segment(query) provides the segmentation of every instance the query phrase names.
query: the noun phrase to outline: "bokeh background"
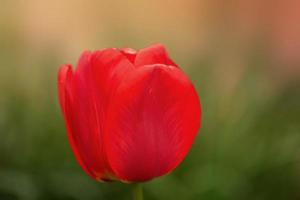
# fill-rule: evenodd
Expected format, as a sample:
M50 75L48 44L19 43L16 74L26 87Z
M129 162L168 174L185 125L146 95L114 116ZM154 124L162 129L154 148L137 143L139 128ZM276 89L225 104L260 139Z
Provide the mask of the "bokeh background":
M67 141L63 119L58 105L56 84L57 70L62 63L76 63L81 52L86 49L99 49L107 47L130 47L138 49L154 43L161 43L165 44L171 56L190 77L200 95L203 111L202 128L189 154L182 164L171 174L144 184L145 199L155 199L227 200L236 199L251 200L280 199L287 200L300 199L300 0L132 0L125 1L107 0L54 0L50 1L32 0L1 0L0 15L0 200L41 200L56 199L60 200L131 199L130 192L132 185L118 183L102 184L90 179L78 166L72 154Z

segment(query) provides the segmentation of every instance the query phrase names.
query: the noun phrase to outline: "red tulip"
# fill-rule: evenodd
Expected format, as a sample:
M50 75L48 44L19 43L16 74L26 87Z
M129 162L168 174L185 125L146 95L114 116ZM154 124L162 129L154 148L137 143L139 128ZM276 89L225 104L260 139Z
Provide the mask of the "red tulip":
M103 181L116 180L128 182L136 182L149 180L163 175L170 172L179 165L188 152L200 127L201 110L198 96L191 82L179 67L169 58L165 49L162 45L156 45L137 51L130 49L117 49L111 48L93 52L84 52L80 58L75 71L72 71L71 65L63 65L60 69L58 76L59 100L65 119L69 141L75 155L81 166L92 178Z

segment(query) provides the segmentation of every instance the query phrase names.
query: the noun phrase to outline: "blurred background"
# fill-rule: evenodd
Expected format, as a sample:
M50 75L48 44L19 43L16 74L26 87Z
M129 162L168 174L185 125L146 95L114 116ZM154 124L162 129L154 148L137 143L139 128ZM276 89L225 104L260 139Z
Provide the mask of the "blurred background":
M130 0L126 1L106 0L54 0L50 1L30 0L1 0L0 15L0 200L42 200L55 199L62 200L131 199L131 185L118 183L102 184L90 179L79 167L73 156L66 138L64 122L58 105L56 79L59 66L64 63L76 63L81 52L86 49L94 50L109 47L128 47L139 49L158 42L165 44L171 57L180 65L193 81L200 96L203 110L202 128L189 154L182 164L171 174L146 183L144 188L145 199L231 200L300 199L300 0L294 0Z

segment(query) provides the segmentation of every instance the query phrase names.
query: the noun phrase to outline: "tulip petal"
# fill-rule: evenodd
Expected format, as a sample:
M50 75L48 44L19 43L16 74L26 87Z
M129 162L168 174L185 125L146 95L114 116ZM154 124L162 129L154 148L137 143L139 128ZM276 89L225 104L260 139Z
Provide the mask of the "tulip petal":
M72 122L72 109L70 109L71 105L71 99L70 95L71 83L73 78L73 74L72 70L71 65L63 65L60 69L58 75L58 82L59 100L65 120L69 142L72 150L79 164L90 177L95 178L96 178L92 171L88 169L87 165L84 162L81 155L79 150L75 142L74 133L75 135L76 128Z
M119 50L121 51L119 52L123 53L130 62L133 63L135 62L136 55L137 53L134 49L128 48L124 48Z
M72 103L68 112L72 115L71 123L73 124L74 139L78 151L82 152L82 159L96 179L105 181L114 179L114 175L110 169L110 166L108 165L105 153L103 149L103 129L105 122L107 107L110 96L120 81L127 69L135 67L128 61L124 55L115 49L106 49L101 51L97 51L93 53L89 52L84 52L79 60L76 70L73 77L72 98L73 96Z
M111 99L104 136L106 153L108 158L109 163L114 173L120 180L127 181L145 181L166 174L172 170L183 160L190 148L193 142L200 125L200 121L201 113L199 100L195 90L192 84L179 68L159 64L139 67L127 74L126 77L119 86L116 92L115 97Z
M155 64L161 64L170 65L178 67L169 57L167 52L164 46L160 44L155 44L157 45L153 45L147 48L141 49L137 54L135 60L135 65L138 66L148 65Z
M65 95L67 84L68 84L70 79L72 78L73 74L72 70L71 65L65 64L67 65L62 65L59 70L58 75L58 82L59 100L60 105L62 109L62 112L65 113Z

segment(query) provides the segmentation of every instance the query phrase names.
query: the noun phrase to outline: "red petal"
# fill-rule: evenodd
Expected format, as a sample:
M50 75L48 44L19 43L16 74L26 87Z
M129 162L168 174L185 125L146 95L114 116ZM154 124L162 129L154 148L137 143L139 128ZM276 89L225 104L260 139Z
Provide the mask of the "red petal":
M62 111L64 115L67 132L68 137L71 148L80 166L85 170L87 174L93 178L96 178L94 174L91 172L83 161L82 157L74 140L74 133L75 127L73 127L72 118L72 110L70 109L71 103L71 98L68 96L70 95L71 83L73 78L73 74L72 70L71 65L62 65L60 69L58 75L58 82L59 100Z
M114 92L115 88L119 85L121 81L124 77L124 74L131 70L135 68L131 62L121 53L115 49L105 49L107 50L99 51L95 52L91 61L93 74L92 78L96 86L98 91L94 92L97 94L102 95L97 97L101 98L105 97L105 103L107 103L110 97Z
M65 113L65 94L66 86L68 82L68 80L72 77L73 73L72 70L71 65L67 64L66 65L62 65L59 70L58 75L58 84L59 98L59 102L62 109L62 112Z
M170 65L178 67L169 57L167 52L164 46L160 44L157 44L141 50L137 53L135 60L135 65L138 66L156 64L161 64Z
M176 67L163 65L142 66L127 74L125 78L117 89L115 97L111 101L104 137L105 139L105 148L111 168L119 179L129 181L145 181L166 174L175 168L184 159L192 144L200 126L200 119L201 111L198 97L192 84L182 71Z
M124 49L120 49L120 52L124 54L131 63L134 63L136 57L136 53L137 53L134 49L128 48L122 48Z
M114 90L113 88L117 86L127 69L135 67L127 60L125 56L115 49L107 49L102 51L98 51L94 53L87 52L83 53L78 63L78 66L73 78L72 97L70 100L70 107L67 111L67 113L71 113L71 127L75 143L78 150L82 156L82 159L95 178L102 180L109 180L114 178L114 175L111 171L106 159L105 153L103 149L103 128L105 123L107 106L110 96Z

